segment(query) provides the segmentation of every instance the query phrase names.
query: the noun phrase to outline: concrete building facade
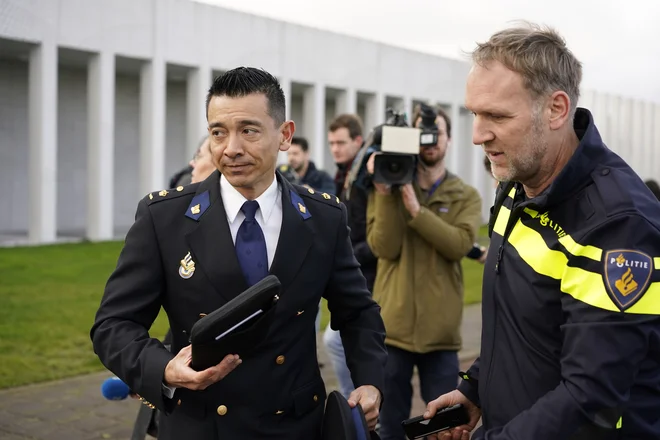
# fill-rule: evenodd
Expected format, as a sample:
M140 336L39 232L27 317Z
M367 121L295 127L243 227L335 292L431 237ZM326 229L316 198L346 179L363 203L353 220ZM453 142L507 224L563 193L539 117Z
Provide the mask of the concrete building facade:
M186 164L206 131L204 98L214 75L243 64L263 68L279 77L287 99L287 116L295 120L298 134L309 138L315 164L333 174L335 168L327 147L326 132L329 121L343 111L361 114L367 130L384 121L387 106L411 113L413 106L420 101L443 106L450 113L454 126L448 160L449 168L476 187L484 197L484 222L492 199L492 180L484 173L481 149L471 144L471 115L462 107L468 63L407 50L185 0L0 0L0 188L0 243L49 243L64 239L108 240L122 235L133 222L137 201L150 191L164 189L171 174ZM660 105L585 90L580 105L590 108L608 145L627 160L643 178L655 177L660 167Z

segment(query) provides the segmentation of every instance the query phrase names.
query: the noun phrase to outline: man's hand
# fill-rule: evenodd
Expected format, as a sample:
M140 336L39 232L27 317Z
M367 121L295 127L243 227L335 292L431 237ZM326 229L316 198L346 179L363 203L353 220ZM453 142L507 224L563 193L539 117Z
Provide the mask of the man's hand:
M192 357L190 344L181 350L167 365L165 370L164 377L165 384L170 387L185 388L193 390L204 390L209 386L221 380L243 362L237 355L228 355L217 365L200 372L193 370L190 366Z
M426 420L432 418L438 410L458 404L462 404L468 413L469 421L467 425L463 425L456 427L451 430L433 434L428 438L439 440L469 440L469 434L475 427L481 416L481 410L468 399L459 390L455 390L443 395L428 403L427 410L423 416Z
M421 209L421 207L416 195L413 187L411 183L407 183L401 187L401 194L404 205L412 217L415 218Z
M479 263L484 264L485 264L486 261L488 256L488 248L482 246L481 248L482 254L480 258L478 260Z
M354 390L350 395L348 399L349 406L353 408L358 404L360 404L364 413L370 431L374 431L378 420L380 406L382 398L380 391L375 387L371 385L363 385Z

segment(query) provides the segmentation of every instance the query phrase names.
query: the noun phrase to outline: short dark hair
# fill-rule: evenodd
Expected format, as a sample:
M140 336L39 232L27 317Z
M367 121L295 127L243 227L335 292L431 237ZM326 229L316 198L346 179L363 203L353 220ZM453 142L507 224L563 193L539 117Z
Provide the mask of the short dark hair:
M293 145L299 145L304 152L307 152L309 148L308 141L303 137L293 137L291 141L292 146Z
M264 70L251 67L239 67L228 71L215 78L208 92L206 100L206 109L208 114L208 109L211 98L215 96L226 96L232 98L242 97L256 93L265 95L268 101L269 110L269 114L274 120L277 126L284 122L286 110L285 97L282 89L277 78Z
M443 118L446 124L446 129L448 138L451 138L451 120L448 114L441 108L437 107L435 110L437 115ZM412 121L412 126L414 127L420 117L421 119L421 105L417 104L414 109Z
M363 127L361 119L358 115L354 114L341 114L334 119L329 126L329 131L332 132L342 128L346 128L348 130L350 138L354 140L354 139L363 134Z

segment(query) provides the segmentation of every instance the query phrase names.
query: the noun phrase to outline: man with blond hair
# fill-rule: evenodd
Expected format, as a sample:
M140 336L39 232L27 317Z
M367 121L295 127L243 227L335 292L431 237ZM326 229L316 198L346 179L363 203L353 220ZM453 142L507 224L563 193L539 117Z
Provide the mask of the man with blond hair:
M483 279L483 326L480 358L463 374L458 388L430 403L424 417L432 417L438 409L460 403L468 410L469 423L434 437L466 440L482 415L483 425L472 438L494 440L659 439L660 431L660 206L637 174L603 143L588 109L577 108L582 71L581 65L555 30L529 25L500 31L475 49L466 90L466 107L474 114L473 143L482 146L492 165L492 175L500 182L489 225L491 241Z

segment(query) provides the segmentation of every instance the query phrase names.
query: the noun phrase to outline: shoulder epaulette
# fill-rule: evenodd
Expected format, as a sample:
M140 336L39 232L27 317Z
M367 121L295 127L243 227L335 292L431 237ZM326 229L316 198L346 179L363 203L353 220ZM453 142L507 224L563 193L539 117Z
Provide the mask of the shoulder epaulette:
M166 200L170 200L185 195L193 193L197 190L198 184L190 184L185 186L181 185L175 188L161 190L152 192L146 195L147 205L151 205L151 204Z
M329 205L337 208L341 208L341 202L339 198L335 195L327 193L322 193L310 188L299 185L294 185L300 195L309 199L324 202Z

